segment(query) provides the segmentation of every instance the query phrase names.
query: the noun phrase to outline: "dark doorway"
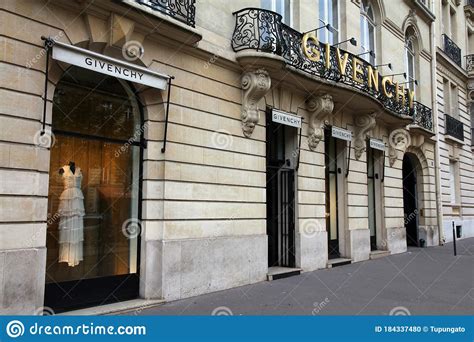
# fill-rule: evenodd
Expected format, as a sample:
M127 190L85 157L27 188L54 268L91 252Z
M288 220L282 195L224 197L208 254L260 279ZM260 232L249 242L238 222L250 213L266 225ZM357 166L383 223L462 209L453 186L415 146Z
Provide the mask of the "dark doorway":
M271 108L267 108L266 116L267 156L266 176L267 180L266 194L267 196L267 224L268 246L268 260L269 266L295 267L295 176L293 150L290 146L295 137L296 129L273 122L271 114Z
M331 136L330 130L325 130L325 169L326 191L326 223L328 238L328 258L331 259L340 257L339 237L339 227L340 223L339 214L339 205L340 207L338 192L340 191L341 183L341 177L344 177L342 161L344 160L343 155L343 149L342 142Z
M381 151L370 147L369 140L367 145L367 167L368 189L368 216L370 235L370 246L372 251L377 250L377 239L381 239L377 234L381 232L382 226L382 185L383 159L384 157Z
M404 219L406 231L407 243L408 246L418 246L419 244L418 230L419 218L417 186L417 176L415 158L408 153L406 153L403 160L403 187L404 209Z

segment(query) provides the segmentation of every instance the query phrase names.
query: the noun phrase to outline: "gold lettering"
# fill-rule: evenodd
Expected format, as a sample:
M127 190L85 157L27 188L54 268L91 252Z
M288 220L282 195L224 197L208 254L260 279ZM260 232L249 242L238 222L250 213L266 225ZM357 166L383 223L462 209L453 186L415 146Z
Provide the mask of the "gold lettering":
M360 76L362 75L363 77L363 71L362 67L363 65L362 61L354 56L352 61L353 71L353 80L361 84L363 83L363 78Z
M409 101L409 105L410 109L413 109L414 105L415 92L409 89L408 92Z
M318 38L313 34L315 33L307 33L303 36L302 43L302 49L306 57L310 60L314 62L319 62L320 60L320 55L319 46L320 46ZM308 52L308 43L311 43L311 45Z
M325 65L327 69L329 69L331 65L330 60L330 44L328 43L326 43L326 65Z
M378 93L379 89L379 74L378 69L373 69L369 64L368 69L368 85L369 89L374 88Z
M393 93L392 92L388 92L386 85L388 83L391 85L393 85L393 83L390 78L390 76L384 76L382 79L382 89L383 93L387 98L391 98L393 97Z
M396 99L399 103L401 98L401 102L404 104L406 103L405 98L405 87L403 84L401 87L397 81L395 84Z
M341 57L339 48L336 49L337 54L337 58L338 62L339 72L342 74L340 75L345 75L346 73L346 67L348 59L348 53L346 52L345 51L344 56L342 59Z

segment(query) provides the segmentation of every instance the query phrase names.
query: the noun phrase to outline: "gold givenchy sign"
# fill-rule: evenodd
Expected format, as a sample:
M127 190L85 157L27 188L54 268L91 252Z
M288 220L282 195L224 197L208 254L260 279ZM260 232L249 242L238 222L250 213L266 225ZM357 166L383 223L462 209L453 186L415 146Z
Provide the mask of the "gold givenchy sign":
M405 89L405 85L401 85L397 82L392 81L391 76L384 76L380 78L378 69L364 62L353 54L352 59L352 75L349 75L353 81L363 85L365 81L363 78L364 74L367 73L367 86L370 90L381 91L383 95L389 99L395 97L395 100L405 105L408 101L409 108L412 109L414 105L414 100L415 92L409 89ZM305 33L302 39L302 49L305 56L310 60L314 62L321 62L321 58L324 58L324 63L326 70L331 68L331 45L326 42L324 50L324 57L319 48L320 44L318 38L312 33ZM337 67L341 75L346 75L346 69L349 58L349 53L345 52L341 55L340 49L336 47L335 51L337 63Z

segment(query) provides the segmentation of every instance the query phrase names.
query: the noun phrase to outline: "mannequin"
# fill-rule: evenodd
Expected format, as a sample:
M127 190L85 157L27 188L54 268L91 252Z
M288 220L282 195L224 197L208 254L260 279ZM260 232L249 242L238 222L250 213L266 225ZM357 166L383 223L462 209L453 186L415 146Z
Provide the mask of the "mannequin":
M84 208L84 197L81 190L82 174L81 169L76 167L74 162L70 161L68 165L64 165L59 172L63 179L64 189L60 197L58 212L60 217L59 226L59 262L67 262L70 267L77 266L83 259L83 242L84 238L83 227L83 217L85 213Z

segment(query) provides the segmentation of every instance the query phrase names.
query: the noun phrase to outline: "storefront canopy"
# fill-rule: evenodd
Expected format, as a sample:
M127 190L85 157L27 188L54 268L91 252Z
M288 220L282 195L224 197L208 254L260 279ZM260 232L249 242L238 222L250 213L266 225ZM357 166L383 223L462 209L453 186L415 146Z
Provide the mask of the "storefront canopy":
M50 38L50 43L52 46L52 57L53 59L97 72L136 83L143 84L155 88L163 90L167 88L168 81L170 76L158 73L142 67L81 48L71 45L55 41Z

